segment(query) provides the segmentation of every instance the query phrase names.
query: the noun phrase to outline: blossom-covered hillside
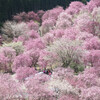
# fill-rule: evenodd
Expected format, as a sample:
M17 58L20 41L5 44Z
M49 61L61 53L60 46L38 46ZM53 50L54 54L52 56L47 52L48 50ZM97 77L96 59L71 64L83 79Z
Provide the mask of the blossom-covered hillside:
M1 29L0 44L0 100L100 100L100 0L92 0L86 4L86 5L78 1L73 2L64 10L63 7L57 6L57 7L47 11L43 11L41 10L36 13L32 11L28 12L29 13L24 12L14 15L12 21L6 21Z

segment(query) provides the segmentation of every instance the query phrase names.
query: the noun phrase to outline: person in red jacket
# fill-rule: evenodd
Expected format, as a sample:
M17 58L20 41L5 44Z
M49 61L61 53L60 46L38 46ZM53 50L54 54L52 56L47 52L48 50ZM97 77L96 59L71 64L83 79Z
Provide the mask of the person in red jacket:
M50 75L52 74L52 71L49 69L47 69L43 71L45 74Z

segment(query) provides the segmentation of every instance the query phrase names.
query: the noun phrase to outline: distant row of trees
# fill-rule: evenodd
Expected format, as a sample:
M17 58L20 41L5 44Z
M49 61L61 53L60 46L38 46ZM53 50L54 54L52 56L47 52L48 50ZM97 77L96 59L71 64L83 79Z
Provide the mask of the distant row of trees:
M44 10L50 9L58 5L65 7L64 8L69 5L70 2L75 1L80 1L84 2L87 0L0 0L0 22L2 22L8 19L11 19L11 16L17 13L24 11L26 12L34 10L32 11L36 11L41 9Z

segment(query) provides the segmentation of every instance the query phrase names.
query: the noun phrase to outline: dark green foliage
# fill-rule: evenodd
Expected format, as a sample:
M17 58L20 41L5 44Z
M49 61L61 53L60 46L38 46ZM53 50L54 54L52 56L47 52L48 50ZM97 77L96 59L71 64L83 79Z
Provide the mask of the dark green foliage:
M13 14L14 16L17 12L18 13L25 11L25 12L32 11L32 10L36 12L38 10L42 10L40 9L45 10L51 9L57 6L58 5L63 6L65 9L67 5L68 6L70 2L75 1L77 1L75 0L0 0L0 22L2 22L8 19L11 19ZM78 1L83 1L85 3L86 0L77 0Z

